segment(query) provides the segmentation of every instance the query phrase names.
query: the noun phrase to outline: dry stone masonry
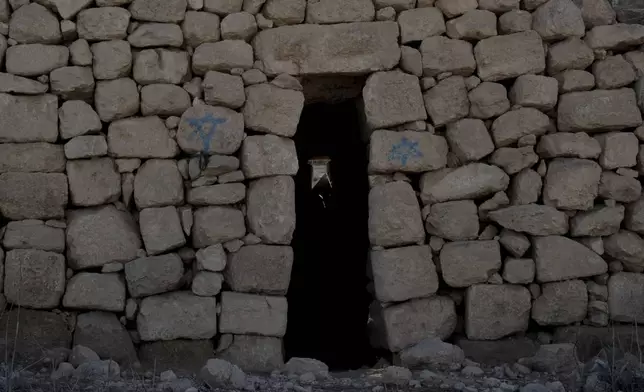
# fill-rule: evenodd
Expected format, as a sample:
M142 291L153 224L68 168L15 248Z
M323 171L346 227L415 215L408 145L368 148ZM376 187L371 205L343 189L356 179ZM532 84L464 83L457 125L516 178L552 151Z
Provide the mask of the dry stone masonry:
M294 255L290 246L295 230L295 175L300 169L293 139L308 95L305 80L334 75L363 77L360 105L369 155L369 274L373 282L370 326L374 345L398 353L430 337L464 337L466 342L501 339L535 329L581 324L603 328L610 323L644 323L644 201L640 179L644 174L644 8L635 0L219 0L0 0L0 133L0 263L2 303L15 306L4 317L22 317L31 341L18 346L18 359L33 362L50 349L83 345L123 365L200 368L212 354L250 371L268 371L283 366L282 340L287 330L287 295Z

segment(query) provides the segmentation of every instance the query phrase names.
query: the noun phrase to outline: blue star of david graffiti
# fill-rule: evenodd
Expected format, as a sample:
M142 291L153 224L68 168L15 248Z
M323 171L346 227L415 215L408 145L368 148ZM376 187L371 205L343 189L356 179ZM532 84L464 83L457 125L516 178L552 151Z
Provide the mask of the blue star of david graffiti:
M193 130L190 137L198 137L202 142L204 153L209 154L213 137L217 129L217 126L226 122L226 119L214 117L212 114L208 113L203 116L198 118L191 118L187 120L188 123Z
M419 143L411 140L405 137L403 137L400 142L393 145L388 154L388 161L400 161L402 165L406 165L409 159L415 158L419 158L423 157L423 154L418 148Z

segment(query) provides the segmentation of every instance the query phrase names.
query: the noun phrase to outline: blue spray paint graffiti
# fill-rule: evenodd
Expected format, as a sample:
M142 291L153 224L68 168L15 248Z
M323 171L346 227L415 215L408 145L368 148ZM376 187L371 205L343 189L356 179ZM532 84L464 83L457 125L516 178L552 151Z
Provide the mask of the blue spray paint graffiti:
M193 118L187 119L188 124L192 127L191 137L198 137L202 142L204 154L206 154L210 152L212 140L218 125L225 123L227 120L223 118L218 118L207 112L205 115L199 118Z
M400 161L402 165L406 165L409 159L414 158L419 158L423 157L422 152L418 150L418 142L415 142L405 137L403 137L400 142L394 144L389 152L388 157L388 161Z

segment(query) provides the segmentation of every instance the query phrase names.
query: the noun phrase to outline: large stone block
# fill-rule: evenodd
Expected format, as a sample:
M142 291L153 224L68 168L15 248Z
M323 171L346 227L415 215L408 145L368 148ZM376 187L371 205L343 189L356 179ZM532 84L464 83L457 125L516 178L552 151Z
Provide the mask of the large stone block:
M550 282L584 277L588 277L605 273L608 269L606 262L600 256L590 249L583 245L571 239L561 236L553 236L534 237L532 242L533 246L533 255L536 265L536 279L540 282Z
M52 309L58 306L65 290L65 257L56 253L37 250L18 249L9 251L5 255L4 280L4 292L7 302L23 307L39 309Z
M193 246L196 248L204 248L214 244L218 244L244 237L246 233L246 229L244 216L240 210L230 207L204 207L196 210L194 214L194 223L192 233Z
M77 29L79 37L90 41L113 40L117 40L126 38L130 19L130 12L123 8L119 7L101 7L97 8L92 8L79 12L77 19Z
M431 249L427 246L413 246L383 250L372 251L370 258L375 290L375 297L381 302L399 302L414 298L428 297L438 291L438 277L432 258Z
M114 313L106 312L88 312L77 315L73 338L74 346L81 345L91 349L104 359L111 359L117 362L123 366L134 364L137 360L137 355L129 333L119 321L117 317Z
M593 50L580 39L576 37L573 37L551 45L548 51L548 74L554 75L566 70L582 70L588 68L593 62L595 58Z
M62 67L54 70L50 73L49 77L51 92L66 100L79 99L91 100L94 94L95 85L94 76L90 67L82 67L73 66L69 67Z
M69 183L70 197L73 205L85 207L111 203L118 200L121 195L121 177L117 171L114 162L111 158L97 158L86 160L73 160L67 162L67 174Z
M491 195L500 191L504 191L508 187L510 180L509 176L501 169L495 166L478 163L473 163L456 169L444 169L439 171L426 173L422 176L420 183L421 195L423 202L428 203L435 203L455 200L476 199Z
M48 89L47 85L31 79L7 73L0 73L0 92L9 93L31 95L36 95L45 93ZM3 51L2 43L0 43L0 53L3 57Z
M292 178L287 176L276 176L258 179L251 182L248 189L247 198L247 219L249 230L262 239L265 243L280 244L290 244L295 228L295 184Z
M27 96L13 96L8 94L0 93L0 142L6 143L7 142L24 143L29 142L56 142L58 135L58 97L49 94L31 97Z
M111 273L92 273L82 272L73 276L67 283L66 291L62 302L64 307L74 309L102 310L113 312L123 312L125 308L126 288L122 277L117 274Z
M216 357L227 361L238 366L243 370L247 372L269 373L269 372L280 369L284 366L283 344L281 339L272 337L245 335L233 335L231 344L224 350L216 353Z
M621 262L627 271L638 272L644 270L644 241L638 234L625 230L620 230L619 232L604 238L604 247L606 255L613 259Z
M444 137L422 132L410 131L397 132L382 130L372 132L369 147L369 171L377 173L412 172L422 172L435 170L446 167L448 147Z
M62 146L48 143L8 143L4 144L0 144L0 173L9 172L45 172L49 173L56 172L64 172L65 168L65 154Z
M9 37L22 44L34 43L51 44L59 43L62 39L59 22L55 15L46 8L37 3L31 3L17 9L13 12L9 25Z
M423 104L423 99L418 78L413 75L406 74L400 71L392 71L388 72L377 72L369 76L365 84L363 91L364 110L367 126L372 129L385 128L419 120L424 120L428 117Z
M186 0L134 0L129 8L133 18L141 21L162 22L171 22L176 23L183 20L187 6Z
M544 184L543 196L544 204L552 206L561 210L587 210L593 207L595 198L598 193L598 189L602 171L600 166L595 161L572 158L556 158L550 162Z
M625 49L631 47L644 43L644 26L636 24L629 24L620 23L612 25L597 26L588 31L585 37L585 42L594 50L598 49L613 50Z
M209 71L213 71L228 72L235 68L248 69L253 68L253 48L247 43L242 40L225 40L217 42L206 42L200 45L196 48L192 57L192 69L195 74L200 75L206 74ZM215 33L212 32L209 37L211 40ZM216 25L209 28L211 29L219 27Z
M572 324L583 320L586 316L588 305L588 296L585 284L580 280L568 280L568 281L548 283L542 285L542 295L535 300L532 310L532 317L540 326L563 325Z
M585 26L581 10L574 4L572 0L550 0L535 10L533 14L533 29L539 33L544 40L549 41L560 40L569 37L582 37L585 32Z
M140 85L156 84L156 83L179 84L187 77L189 70L190 57L187 52L174 50L156 49L145 49L140 52L134 54L133 71L132 70L133 78Z
M367 22L330 25L326 26L310 24L297 26L286 26L262 31L254 38L253 45L256 58L263 63L264 71L270 75L285 73L294 75L301 74L362 74L391 69L397 65L400 58L398 23L392 22Z
M508 335L527 330L530 316L531 300L530 292L524 287L516 285L491 285L483 284L471 286L467 289L465 299L465 326L467 338L477 340L495 340Z
M100 81L96 83L95 96L95 104L96 110L101 120L105 122L109 122L134 115L138 112L140 107L139 92L137 88L137 84L130 78L122 78L114 80Z
M287 301L285 297L280 297L264 296L230 292L222 292L221 299L220 332L223 333L246 334L253 334L265 336L283 337L286 331L287 317Z
M184 196L183 179L178 169L176 161L172 160L151 159L145 162L138 170L134 180L134 199L138 208L160 207L170 205L178 205L184 202Z
M133 47L142 48L164 46L177 47L181 47L183 43L183 34L181 29L178 25L171 23L144 23L139 25L135 29L128 37L128 40Z
M427 38L423 40L420 47L423 63L423 73L429 76L436 76L445 72L450 72L456 75L469 76L473 74L476 68L476 64L471 43L462 40L452 39L441 36Z
M190 96L186 90L178 86L167 84L152 84L146 86L141 89L141 111L143 115L179 116L181 116L191 105Z
M295 144L291 139L284 138L268 134L270 135L261 135L249 136L244 139L241 150L241 167L244 173L245 178L251 179L261 177L277 175L293 175L297 174L299 167Z
M631 323L641 323L644 319L644 311L640 305L644 299L644 275L637 273L620 272L611 276L608 281L608 300L610 316L611 320L618 322Z
M545 71L545 56L540 35L532 31L518 33L488 38L481 41L475 46L474 50L479 76L483 81L495 81L513 78L525 74L537 74Z
M425 228L429 234L453 241L473 240L477 238L479 234L479 220L477 206L472 200L464 200L462 201L455 201L433 204L427 217Z
M642 188L641 184L637 178L620 175L611 171L604 171L601 175L599 187L599 197L605 199L611 199L618 202L629 203L633 202L640 198L642 192Z
M399 16L398 21L401 31L401 43L407 43L415 41L420 41L429 37L443 34L446 30L444 18L442 13L438 8L430 7L424 7L402 11Z
M440 253L440 260L441 272L444 280L449 286L458 288L470 286L477 283L486 283L490 277L501 269L501 249L498 241L494 240L488 241L458 241L445 244Z
M635 127L642 124L642 116L637 106L635 92L631 89L624 88L615 90L599 90L584 92L574 92L565 94L560 97L558 108L558 130L562 132L576 132L580 131L591 132L597 132Z
M136 118L124 119L112 122L108 129L107 141L110 155L120 158L171 158L177 155L179 149L176 142L170 137L169 132L160 118L156 116Z
M5 173L0 175L0 213L6 218L14 220L31 219L42 219L61 218L65 215L64 210L68 201L68 188L67 177L61 173Z
M470 103L468 97L468 93L464 78L460 76L453 76L439 82L438 85L427 91L423 96L426 110L434 125L438 127L461 119L467 117L470 111Z
M202 186L195 188L188 189L186 198L187 202L193 206L220 205L228 205L238 203L246 198L246 186L242 183L227 183L208 186Z
M5 226L5 232L2 241L2 245L6 250L17 249L35 249L60 253L63 253L65 249L65 233L63 229L49 226L38 220L26 220L10 222Z
M279 136L292 137L296 132L299 121L304 105L304 94L300 91L283 89L268 83L264 83L250 86L246 88L247 101L242 110L244 118L245 127L258 132L274 134Z
M34 44L24 44L9 47L6 51L6 71L11 74L22 76L31 77L47 74L58 68L66 66L69 58L69 50L66 46Z
M141 211L139 215L139 223L143 240L148 255L154 255L164 253L168 251L185 245L186 243L179 215L174 205L160 208L147 208Z
M145 298L141 301L139 313L137 317L137 329L142 341L168 340L183 339L211 339L217 332L217 312L216 299L212 297L200 297L184 291L179 291Z
M183 277L184 270L182 261L177 254L172 253L164 255L141 258L125 264L125 276L129 292L132 297L143 297L162 293L177 289L180 285Z
M271 295L286 295L289 285L294 256L292 248L287 246L272 246L259 244L255 245L244 246L234 253L229 254L226 268L224 273L226 281L232 290L237 292L260 293Z
M427 298L417 299L390 306L380 310L378 315L372 315L382 320L384 336L387 347L393 352L397 352L405 348L412 346L429 337L435 337L444 340L451 336L456 326L457 320L454 303L451 298L438 296Z
M244 116L228 108L205 105L198 105L189 109L182 115L177 134L177 141L182 150L188 153L223 154L233 154L241 145L244 133Z
M424 241L425 235L419 203L411 186L404 182L392 182L392 183L376 186L370 190L368 203L369 207L369 238L372 245L383 246L398 246L418 243Z
M492 125L491 130L492 137L496 146L501 147L509 146L517 142L521 137L530 135L541 136L546 134L550 125L550 121L547 115L534 108L519 108L519 109L508 112L495 119Z
M479 119L463 119L447 125L445 135L451 150L459 159L463 163L477 161L492 153L495 147L491 137L483 121ZM470 93L470 100L473 98ZM505 88L503 92L505 97Z
M497 20L496 16L493 12L486 10L469 10L466 13L459 17L448 21L446 25L448 36L455 39L459 39L478 40L497 35Z
M592 209L585 212L580 212L570 219L570 236L577 237L589 236L591 237L608 236L618 232L621 224L624 219L625 207L621 205L617 205L613 207L607 206L597 206Z
M542 136L537 146L536 150L541 158L546 158L567 157L587 159L594 159L598 158L602 150L599 143L596 139L589 137L585 132L572 133L559 132Z
M534 204L521 205L513 206L489 212L488 215L489 219L497 223L507 229L532 235L538 236L551 235L555 234L560 235L567 233L568 229L568 218L565 213L557 210L553 207Z
M141 247L141 242L135 222L127 212L120 211L110 205L110 206L69 211L67 233L68 261L71 268L76 269L84 269L98 267L111 262L127 262L137 257L137 252Z

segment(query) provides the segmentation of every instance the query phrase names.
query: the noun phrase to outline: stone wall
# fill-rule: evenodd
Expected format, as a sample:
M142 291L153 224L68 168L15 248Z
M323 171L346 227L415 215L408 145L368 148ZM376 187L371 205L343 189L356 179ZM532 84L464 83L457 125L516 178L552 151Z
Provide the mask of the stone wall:
M294 179L299 168L293 140L305 101L301 80L320 75L366 75L361 104L369 141L370 190L369 197L370 274L373 279L372 331L374 344L397 352L431 335L446 339L457 333L471 340L493 340L526 332L530 324L543 328L581 323L601 327L613 322L644 322L644 201L639 176L644 173L642 111L644 107L644 26L618 23L608 0L485 0L115 0L0 0L0 100L0 213L6 224L2 230L3 292L12 322L22 317L17 353L24 360L35 361L52 348L81 344L121 363L197 369L210 357L216 341L219 356L253 371L268 371L283 364L282 339L287 329L287 291L294 257L290 245L295 228Z

